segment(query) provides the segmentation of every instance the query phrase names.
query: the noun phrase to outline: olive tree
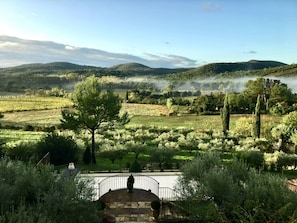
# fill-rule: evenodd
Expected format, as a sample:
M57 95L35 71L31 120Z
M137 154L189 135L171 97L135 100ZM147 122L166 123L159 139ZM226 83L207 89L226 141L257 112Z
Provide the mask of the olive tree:
M127 114L121 117L119 116L119 112L121 108L121 100L119 96L110 88L103 92L100 84L95 76L90 76L85 80L81 82L76 85L72 96L73 106L74 109L62 110L62 127L76 131L82 130L83 129L88 131L91 135L91 154L92 158L91 160L93 164L96 164L95 151L95 135L96 131L114 123L115 122L120 121L127 120Z
M290 222L297 217L297 212L295 207L297 204L297 194L289 190L287 184L287 180L281 176L258 171L235 159L227 165L225 165L219 153L205 153L199 155L192 161L184 165L182 169L182 174L178 182L176 189L179 199L180 204L197 218L195 222Z
M4 158L0 160L0 177L1 181L0 188L0 202L1 206L0 213L0 223L33 222L54 223L61 222L65 223L80 222L86 222L93 223L100 222L100 212L96 206L96 202L92 201L93 194L93 189L90 182L78 178L68 177L63 177L65 174L59 174L54 170L53 166L47 165L39 165L38 167L18 161L12 161Z

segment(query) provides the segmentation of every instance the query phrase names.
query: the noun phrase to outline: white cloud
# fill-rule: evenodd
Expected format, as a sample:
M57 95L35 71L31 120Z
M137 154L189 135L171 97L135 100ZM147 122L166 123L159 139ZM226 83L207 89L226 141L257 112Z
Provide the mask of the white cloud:
M170 54L164 55L157 55L149 53L145 53L145 55L149 57L151 59L149 61L154 63L157 64L157 67L168 67L169 64L173 65L173 67L196 67L197 65L197 61L189 58L177 55ZM155 65L154 67L156 67Z
M78 50L80 48L76 47L67 45L65 47L66 50Z
M14 66L26 63L45 63L59 61L75 63L83 65L89 65L103 67L108 67L124 63L140 63L147 66L154 67L162 67L167 68L196 66L196 61L182 56L174 55L155 55L150 53L146 53L142 56L137 56L130 54L113 53L96 49L75 47L74 46L66 45L48 41L31 40L27 40L14 37L4 36L0 36L0 67Z
M17 46L19 44L15 42L4 41L0 41L0 48L13 46Z

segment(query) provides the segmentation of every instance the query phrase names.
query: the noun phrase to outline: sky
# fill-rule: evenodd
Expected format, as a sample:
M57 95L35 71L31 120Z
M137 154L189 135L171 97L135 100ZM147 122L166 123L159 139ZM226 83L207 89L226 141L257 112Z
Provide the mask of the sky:
M26 63L62 61L71 62L79 64L106 67L118 64L136 62L152 67L197 67L205 64L217 62L239 62L253 60L274 60L289 64L297 63L297 0L211 0L207 1L199 0L0 0L0 67L12 66Z

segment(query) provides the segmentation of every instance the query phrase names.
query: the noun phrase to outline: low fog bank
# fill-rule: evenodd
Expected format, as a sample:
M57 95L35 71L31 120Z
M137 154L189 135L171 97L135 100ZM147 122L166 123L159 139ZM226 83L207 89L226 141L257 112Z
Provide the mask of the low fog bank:
M220 79L214 78L198 79L187 81L170 81L162 79L157 79L152 77L146 76L148 77L134 77L128 78L124 81L137 82L144 82L153 84L155 88L161 91L165 90L171 87L172 90L185 91L198 91L196 90L205 91L210 91L233 92L237 92L239 93L245 90L245 84L250 80L255 80L259 77L244 77L228 79ZM291 89L293 93L297 93L297 78L289 77L269 77L269 79L275 80L279 80L286 85Z

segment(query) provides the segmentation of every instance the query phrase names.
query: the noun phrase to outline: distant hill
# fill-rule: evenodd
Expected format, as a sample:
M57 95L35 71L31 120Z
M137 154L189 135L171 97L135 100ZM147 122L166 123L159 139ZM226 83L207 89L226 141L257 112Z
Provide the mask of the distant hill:
M150 70L150 71L154 69L147 66L137 63L128 63L126 64L122 64L113 66L108 69L122 71L133 71L142 70L140 71L146 70Z
M127 76L133 75L131 76L139 75L143 76L144 75L159 75L174 74L187 71L191 69L189 68L179 68L175 69L163 68L151 68L147 66L137 63L129 63L125 64L122 64L110 67L111 68L107 68L107 70L114 71L119 71L128 74Z
M199 78L218 77L222 77L226 76L231 77L237 77L243 74L244 75L250 74L252 76L258 75L263 76L261 73L263 69L270 69L279 67L279 70L289 65L280 62L274 61L264 61L252 60L247 62L225 63L215 63L207 64L203 66L191 69L185 72L180 73L171 78L178 79L188 79Z
M214 63L208 64L199 68L200 72L206 73L210 73L211 72L215 74L226 72L244 71L253 70L257 70L266 68L277 67L287 65L285 64L280 62L272 61L262 61L252 60L247 62L227 63Z
M101 69L96 67L90 66L79 65L71 63L65 62L53 62L51 63L44 63L46 64L38 63L26 64L13 67L4 68L0 68L0 75L11 75L9 74L16 75L37 75L35 74L42 75L50 75L54 74L58 75L63 74L68 71L91 69Z
M130 63L113 66L109 68L105 68L90 66L80 65L64 62L54 62L43 64L39 63L33 64L27 64L13 67L5 68L0 68L0 75L11 75L9 74L18 75L53 75L62 75L66 73L76 73L80 75L88 75L93 74L101 76L107 75L120 76L118 77L127 76L133 76L156 75L163 75L182 72L189 70L189 68L170 69L164 68L151 68L141 64L135 63Z

